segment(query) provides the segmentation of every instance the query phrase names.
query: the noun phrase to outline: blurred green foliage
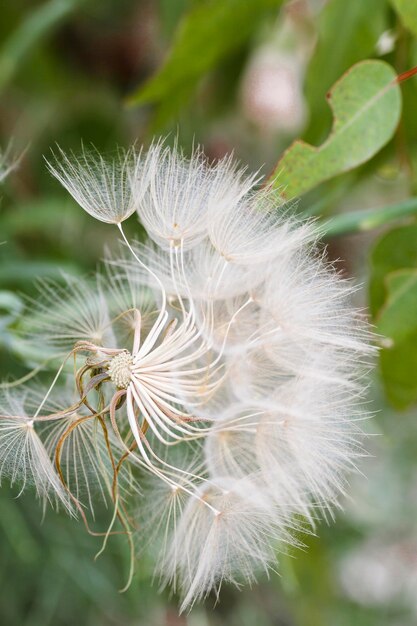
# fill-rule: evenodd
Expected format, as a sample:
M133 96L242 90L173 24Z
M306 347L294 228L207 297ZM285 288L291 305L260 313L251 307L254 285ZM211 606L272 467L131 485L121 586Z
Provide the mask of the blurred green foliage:
M246 0L242 3L238 0L213 0L207 3L197 3L186 15L180 24L168 58L158 73L136 92L130 96L128 102L132 105L156 102L159 106L155 121L157 126L176 113L181 104L194 90L196 83L215 67L217 67L236 50L244 46L267 16L273 16L272 10L277 8L282 4L282 0Z
M392 0L392 4L398 13L405 27L409 28L416 36L417 32L417 4L409 0Z
M391 273L386 279L387 299L378 321L378 328L382 334L389 338L390 343L381 356L381 368L388 398L392 404L400 409L406 407L417 400L417 389L413 374L417 362L415 349L417 337L417 332L415 320L415 313L417 306L417 291L416 287L417 277L416 270L405 270Z
M381 371L389 399L397 408L404 408L417 400L417 383L414 374L417 363L417 320L416 316L417 306L416 296L417 242L417 226L413 224L393 229L381 238L372 253L372 266L370 288L370 305L374 316L378 321L378 331L386 337L381 357Z
M0 146L5 147L13 137L13 153L22 155L18 170L10 175L1 188L0 305L0 368L2 377L27 373L27 359L9 333L23 305L23 294L32 294L37 276L59 277L61 270L78 276L95 268L105 245L114 246L118 232L86 216L47 174L43 158L55 144L76 150L92 141L102 151L112 151L116 144L149 143L153 132L179 138L186 151L200 141L212 159L232 150L252 169L275 170L278 160L297 136L318 147L329 137L333 117L325 95L336 81L356 80L339 103L349 112L366 111L344 129L335 127L329 141L338 139L337 149L318 164L309 161L301 173L299 157L281 179L300 198L296 209L325 221L331 259L344 258L343 272L370 283L370 309L382 338L381 368L385 397L375 381L371 399L380 412L368 429L381 434L368 445L375 458L364 461L363 470L370 478L352 485L352 499L333 525L319 524L317 535L306 538L307 550L281 556L280 573L243 592L225 588L218 606L213 598L187 616L178 616L176 599L158 593L157 581L152 587L152 564L142 557L131 588L121 596L117 591L129 564L124 540L116 537L96 563L93 558L100 545L79 523L48 511L44 519L30 492L22 496L3 485L0 494L0 623L15 626L118 625L187 626L412 626L417 619L413 588L417 575L416 561L408 556L416 551L415 499L417 367L416 222L417 200L417 78L401 85L403 114L399 125L399 87L392 87L375 103L380 87L417 64L417 18L414 0L121 0L4 0L0 12ZM127 226L139 238L143 232L133 216ZM396 407L413 406L408 413L394 414L386 399ZM99 512L96 526L105 527L109 512ZM362 77L357 74L359 68L369 68ZM303 114L291 117L297 106ZM356 128L355 144L348 142ZM369 60L346 73L355 63ZM366 306L364 290L358 298Z

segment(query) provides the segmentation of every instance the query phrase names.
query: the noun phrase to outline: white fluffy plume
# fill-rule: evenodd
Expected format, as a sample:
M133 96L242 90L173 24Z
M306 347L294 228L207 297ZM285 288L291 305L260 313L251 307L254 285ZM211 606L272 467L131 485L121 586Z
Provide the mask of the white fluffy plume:
M132 516L138 515L156 547L157 571L181 593L183 610L227 580L239 585L274 565L276 549L294 539L298 526L315 525L320 513L330 516L361 453L362 398L370 335L365 322L351 306L352 289L317 250L315 227L298 219L268 188L258 189L256 176L248 176L228 158L210 166L199 149L189 158L157 142L147 153L128 151L109 164L99 155L65 156L51 170L85 210L98 219L117 224L124 240L123 251L111 254L96 279L76 282L68 277L66 286L43 283L39 302L30 301L23 326L33 353L67 356L51 385L56 395L70 356L77 363L72 382L79 400L53 414L55 437L47 439L48 453L55 441L66 441L66 450L77 450L77 468L87 483L89 469L99 483L100 466L106 469L103 482L114 503L116 518L129 530ZM30 474L43 491L49 465L38 456L26 453L27 434L16 437L13 418L3 411L0 433L3 463L10 465L12 478L17 477L16 458L25 478ZM136 210L150 238L148 244L129 243L120 223ZM141 493L132 487L131 513L120 507L119 478L126 465L142 485ZM77 508L79 490L65 465L65 477ZM88 438L94 431L104 437L97 448ZM50 391L34 416L41 419ZM101 463L107 449L111 462ZM83 404L82 419L73 421ZM88 418L100 427L92 430ZM123 503L129 501L123 486ZM101 459L91 459L97 449Z

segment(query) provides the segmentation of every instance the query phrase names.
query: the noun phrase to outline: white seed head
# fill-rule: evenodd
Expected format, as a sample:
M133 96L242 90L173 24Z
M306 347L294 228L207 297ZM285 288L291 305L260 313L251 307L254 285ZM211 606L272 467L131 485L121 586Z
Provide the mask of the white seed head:
M87 385L76 385L88 394L96 383L105 399L102 418L109 416L117 452L131 450L123 464L149 476L149 486L145 478L138 512L147 537L160 545L159 570L183 595L183 609L225 582L253 581L257 570L275 566L275 541L296 543L301 517L313 526L320 511L325 517L346 490L346 474L354 469L361 449L359 422L366 414L361 404L370 338L366 323L349 305L352 289L315 249L315 229L292 214L269 189L256 190L256 176L247 176L228 158L210 166L199 151L190 159L158 144L138 158L132 174L129 157L110 167L99 157L92 170L89 161L64 158L54 173L87 211L104 221L119 223L136 207L151 242L126 244L123 254L112 256L95 282L67 280L67 287L43 283L41 304L32 303L26 319L31 341L42 355L45 345L56 353L88 353L76 383L90 370L107 366L107 371L93 374ZM109 442L102 439L96 450L88 441L99 442L102 432L83 419L66 434L58 428L47 449L52 459L54 444L65 458L75 457L84 483L86 467L99 474ZM0 442L8 454L16 430L22 458L30 458L38 439L35 429L14 426L14 418L2 419L0 411ZM78 482L64 470L65 481L78 500ZM70 411L61 406L58 414L68 422ZM18 404L8 415L22 414Z

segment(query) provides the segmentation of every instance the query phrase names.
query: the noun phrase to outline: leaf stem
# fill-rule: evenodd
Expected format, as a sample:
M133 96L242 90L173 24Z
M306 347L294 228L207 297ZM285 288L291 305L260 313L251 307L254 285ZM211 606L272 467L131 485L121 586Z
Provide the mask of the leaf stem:
M373 208L362 211L356 211L335 216L321 222L319 228L322 235L326 238L369 231L393 221L408 216L417 215L417 197L413 197L402 202L397 203L380 208Z

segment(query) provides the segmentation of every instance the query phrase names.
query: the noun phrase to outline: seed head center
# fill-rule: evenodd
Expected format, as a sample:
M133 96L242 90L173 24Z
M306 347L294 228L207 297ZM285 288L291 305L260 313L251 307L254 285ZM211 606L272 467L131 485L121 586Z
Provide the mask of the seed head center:
M112 358L108 367L110 378L117 387L123 389L127 389L131 380L131 366L133 362L133 358L130 352L124 350Z

